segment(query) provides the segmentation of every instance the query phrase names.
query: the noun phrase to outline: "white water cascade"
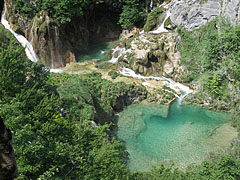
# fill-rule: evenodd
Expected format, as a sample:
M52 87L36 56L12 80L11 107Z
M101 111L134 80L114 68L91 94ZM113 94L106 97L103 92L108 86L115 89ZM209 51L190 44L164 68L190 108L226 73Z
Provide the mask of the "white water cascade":
M9 30L15 37L19 42L25 49L25 52L27 56L31 61L36 62L37 62L38 59L33 49L33 47L31 43L23 36L19 34L18 34L11 29L10 25L6 19L5 17L7 12L7 7L5 3L4 8L4 13L3 13L1 18L1 22L5 28Z
M164 85L172 89L177 93L181 93L181 95L179 96L175 94L175 95L178 99L178 104L181 105L182 101L184 98L184 97L188 95L188 94L194 92L190 88L178 82L176 82L169 78L163 77L147 76L143 76L139 74L137 74L132 70L128 68L123 68L118 72L121 74L125 76L141 79L150 79L159 80L163 81L163 85ZM144 85L149 85L149 83L141 83Z
M155 30L154 31L150 31L149 33L154 34L159 34L165 32L170 32L166 29L165 29L164 25L166 20L171 16L171 14L170 10L167 10L166 12L166 16L164 20L160 26Z
M117 63L119 58L123 55L127 53L128 52L130 52L130 49L126 50L126 48L122 47L124 48L122 48L118 46L115 48L111 50L113 50L112 55L111 61L110 59L108 62L113 63ZM118 53L116 58L115 56L114 58L114 54L115 54Z

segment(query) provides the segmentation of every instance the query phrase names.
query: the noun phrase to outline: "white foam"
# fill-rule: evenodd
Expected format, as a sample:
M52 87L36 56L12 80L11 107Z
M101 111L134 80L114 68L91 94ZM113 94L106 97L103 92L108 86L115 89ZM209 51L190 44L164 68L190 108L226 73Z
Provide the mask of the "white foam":
M125 76L141 79L148 79L161 80L163 84L164 85L172 89L177 93L181 93L183 95L179 96L176 93L175 95L178 99L179 104L181 104L182 101L187 94L194 92L190 88L178 82L176 82L170 78L163 77L147 76L143 76L139 74L137 74L132 70L128 68L120 68L122 69L118 72L121 74ZM144 82L141 84L146 85L151 85L147 82Z
M23 36L19 34L18 34L12 30L10 25L6 19L5 18L7 10L6 2L4 8L4 13L3 13L1 18L1 22L5 28L9 30L15 37L25 49L25 52L28 58L29 59L34 62L36 62L38 59L34 51L31 43Z
M64 70L58 69L50 69L50 72L53 73L64 73Z
M127 49L123 47L123 48L119 46L115 47L117 48L111 49L113 50L112 55L112 59L107 62L113 63L117 63L119 58L123 55L124 55L128 52L130 52L130 49L126 50ZM114 57L114 55L116 52L117 54L118 52L117 57Z
M145 86L149 86L151 84L147 82L143 82L142 85Z
M160 26L155 30L153 31L148 32L154 34L159 34L165 32L169 32L164 26L165 21L169 18L171 14L170 10L166 11L166 16L164 20Z

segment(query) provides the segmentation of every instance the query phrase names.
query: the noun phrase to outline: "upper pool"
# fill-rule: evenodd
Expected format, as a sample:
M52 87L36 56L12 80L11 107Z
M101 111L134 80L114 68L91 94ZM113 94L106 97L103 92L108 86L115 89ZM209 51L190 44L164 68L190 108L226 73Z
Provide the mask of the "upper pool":
M129 156L128 164L131 171L148 171L151 166L162 162L173 161L177 167L183 169L193 163L199 163L206 158L209 157L209 153L219 151L228 146L233 138L237 136L236 130L226 123L229 118L229 114L208 110L208 109L186 104L178 105L178 101L173 101L168 110L168 106L148 104L136 104L130 106L120 113L118 124L117 137L125 143Z
M114 47L114 42L110 41L112 42L103 42L93 43L93 41L89 47L89 50L82 53L80 57L79 56L77 62L82 62L92 60L106 61L110 59L108 56L108 52Z

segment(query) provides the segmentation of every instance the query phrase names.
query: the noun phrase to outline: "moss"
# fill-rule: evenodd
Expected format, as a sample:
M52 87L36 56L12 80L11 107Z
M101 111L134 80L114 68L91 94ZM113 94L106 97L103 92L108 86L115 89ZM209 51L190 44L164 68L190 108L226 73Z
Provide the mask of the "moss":
M44 23L40 25L39 32L45 34L47 30L47 25L45 21Z
M165 20L164 25L165 29L166 27L171 29L172 27L172 25L170 17L168 17L166 21Z
M127 40L126 45L126 49L127 49L131 48L131 44L134 39L134 37L131 37L131 38Z
M150 31L157 26L158 22L160 24L159 20L160 21L162 19L159 19L159 15L163 13L163 10L158 7L156 8L151 12L148 15L146 23L144 26L144 31L146 32Z

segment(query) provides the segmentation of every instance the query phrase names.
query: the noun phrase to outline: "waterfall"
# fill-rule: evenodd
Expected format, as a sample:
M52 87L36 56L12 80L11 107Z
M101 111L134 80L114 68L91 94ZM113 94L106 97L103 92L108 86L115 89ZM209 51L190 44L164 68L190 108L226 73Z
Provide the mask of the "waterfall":
M177 93L181 93L183 95L178 96L177 94L174 95L178 98L178 102L180 106L182 102L182 101L187 94L194 92L190 88L184 85L169 78L163 77L147 76L143 76L139 74L137 74L132 70L128 68L123 68L118 72L121 74L125 76L141 79L150 79L159 80L163 81L163 85L164 85L172 89ZM149 85L149 83L141 83L144 85Z
M122 48L118 46L115 48L111 50L113 50L112 55L111 61L110 59L108 62L113 63L117 63L119 58L123 55L127 53L128 52L130 52L130 49L126 50L126 48ZM115 52L116 53L118 53L118 56L116 57L114 57Z
M50 16L46 15L46 19L48 34L48 38L50 51L51 59L51 63L50 68L53 69L54 67L54 62L55 58L53 45L53 41L52 41L50 29L49 24L49 17Z
M58 59L62 67L66 66L65 65L61 54L59 50L60 48L61 43L59 43L59 31L57 26L55 26L55 32L56 40L55 45L56 43L57 51Z
M164 26L165 21L169 18L171 14L170 10L169 10L167 11L166 12L166 16L164 20L161 25L156 29L158 30L151 31L148 33L157 34L165 32L168 32L167 28L166 30Z
M30 36L29 40L30 38L30 42L33 46L33 40L34 36L33 29L35 25L35 21L33 20L32 26L30 32Z
M11 29L10 25L6 19L5 17L7 12L7 6L5 2L4 7L4 11L1 18L1 22L5 28L9 30L15 37L19 42L25 49L25 52L28 58L29 59L34 62L36 62L38 59L34 51L31 43L23 36L19 34L18 34Z

